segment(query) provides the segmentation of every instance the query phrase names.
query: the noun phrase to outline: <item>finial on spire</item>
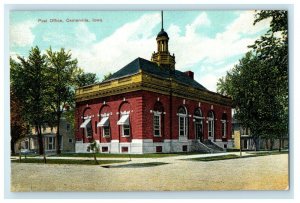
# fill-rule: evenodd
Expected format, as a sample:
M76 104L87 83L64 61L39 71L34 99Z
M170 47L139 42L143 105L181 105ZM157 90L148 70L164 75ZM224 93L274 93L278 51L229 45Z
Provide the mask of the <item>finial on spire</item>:
M162 24L162 28L160 29L164 30L163 27L163 9L161 12Z

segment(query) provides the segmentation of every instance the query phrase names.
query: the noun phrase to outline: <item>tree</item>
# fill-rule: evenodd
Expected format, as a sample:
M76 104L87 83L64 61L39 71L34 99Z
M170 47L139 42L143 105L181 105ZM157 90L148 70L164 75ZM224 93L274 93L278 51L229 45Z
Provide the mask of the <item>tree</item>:
M38 47L33 47L29 53L28 59L23 58L18 56L20 63L15 62L11 58L11 87L13 94L20 104L20 110L22 114L23 119L34 127L37 133L38 140L39 146L39 154L44 154L44 150L42 134L42 125L47 121L49 112L48 110L46 97L47 91L48 81L49 81L45 73L47 72L46 56L41 54L41 52Z
M100 150L100 148L98 144L95 140L92 140L89 145L87 149L87 151L90 151L88 152L92 151L93 153L93 155L95 163L96 164L98 165L100 163L97 161L96 152L97 154Z
M76 85L79 87L81 87L94 84L98 82L98 79L95 73L84 73L83 70L80 70L80 72L77 76L76 79Z
M105 75L104 76L102 81L104 81L108 79L112 76L112 73L110 72Z
M57 128L56 136L57 138L56 146L57 154L61 154L60 126L60 122L65 106L69 104L74 102L74 87L77 76L78 71L77 60L72 58L70 51L66 52L63 48L56 52L53 52L51 48L47 52L47 59L49 70L48 74L51 79L49 89L49 95L52 95L48 99L53 114L54 124Z
M19 141L25 137L29 134L29 129L27 124L28 123L24 121L22 113L22 105L15 95L15 94L11 89L10 94L10 108L11 110L10 115L10 119L11 139L11 143L10 141L11 147L11 154L14 155L15 153L15 144Z
M237 112L236 116L242 123L246 127L250 127L252 135L256 137L263 137L271 141L270 149L272 149L272 143L275 138L280 138L284 135L287 135L288 127L288 58L287 20L287 11L261 11L256 13L256 19L254 24L266 18L272 17L270 27L267 33L257 40L249 47L253 50L247 53L231 71L229 71L225 77L219 79L217 86L218 92L232 97L234 106L236 107Z
M15 89L15 82L17 82L12 79L16 77L17 71L20 67L20 65L16 61L11 58L10 59L11 75L12 81L11 79L10 99L10 108L11 110L10 115L11 143L10 141L11 147L11 154L14 155L15 153L15 145L18 141L26 136L27 132L26 123L23 118L22 115L22 104L18 99L16 96Z

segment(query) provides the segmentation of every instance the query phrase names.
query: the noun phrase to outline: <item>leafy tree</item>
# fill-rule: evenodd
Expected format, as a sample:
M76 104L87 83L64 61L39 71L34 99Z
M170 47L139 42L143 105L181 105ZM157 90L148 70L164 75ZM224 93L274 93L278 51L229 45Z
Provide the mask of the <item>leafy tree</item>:
M29 134L29 128L27 124L23 118L22 111L22 106L20 102L17 98L15 94L11 90L10 102L10 106L11 110L10 115L10 120L11 126L10 124L11 134L11 143L10 141L11 147L11 154L14 155L15 153L15 144L19 141L25 137Z
M80 70L80 72L77 76L76 79L76 85L79 87L81 87L94 84L98 82L98 79L95 73L84 73L83 70Z
M98 165L99 163L97 159L96 155L100 150L100 148L98 144L95 140L92 140L89 145L87 149L87 151L90 151L88 152L92 151L93 153L93 155L95 163L96 164Z
M47 60L49 69L48 74L51 79L49 88L49 92L51 96L48 99L49 104L50 104L54 122L54 124L57 128L56 136L57 138L56 147L58 155L61 153L60 127L60 121L65 107L69 104L74 103L74 87L78 72L77 61L76 59L72 59L72 56L70 52L66 52L63 48L59 51L55 52L50 48L47 52Z
M38 47L33 47L29 53L28 59L23 58L19 56L20 64L11 59L10 61L11 69L11 89L17 101L21 104L19 110L21 111L23 120L34 126L37 133L38 140L39 146L39 153L44 155L44 150L42 134L42 125L47 122L48 117L49 113L47 105L46 95L47 93L48 79L45 73L47 72L46 56L41 54L41 52Z
M108 79L112 76L112 73L110 72L105 75L104 76L102 81L104 81Z
M270 28L267 33L257 40L249 47L253 50L247 53L231 71L229 71L225 77L219 79L217 86L217 91L222 94L227 95L232 97L234 105L237 111L237 117L245 127L250 127L253 136L258 137L263 137L272 141L276 138L280 138L284 135L287 135L288 119L288 50L287 27L287 11L261 11L256 13L256 19L254 24L266 18L271 18ZM272 143L269 148L272 149Z

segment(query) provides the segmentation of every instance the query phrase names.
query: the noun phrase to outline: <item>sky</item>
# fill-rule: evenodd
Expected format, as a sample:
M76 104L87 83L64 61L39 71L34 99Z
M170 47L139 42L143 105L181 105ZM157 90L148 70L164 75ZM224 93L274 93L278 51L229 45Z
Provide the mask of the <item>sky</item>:
M14 11L10 13L9 33L10 56L15 59L19 56L27 58L31 47L37 46L44 52L51 47L54 51L64 48L72 53L72 57L78 59L78 65L86 72L96 73L100 80L109 72L115 72L139 57L150 60L152 54L156 49L156 37L161 28L161 11ZM211 91L216 91L216 84L219 78L226 75L226 72L233 68L249 49L247 45L250 45L268 30L270 21L267 19L253 26L255 10L230 10L207 11L164 11L164 28L169 36L169 50L171 54L175 54L176 63L175 68L181 71L193 70L195 80Z

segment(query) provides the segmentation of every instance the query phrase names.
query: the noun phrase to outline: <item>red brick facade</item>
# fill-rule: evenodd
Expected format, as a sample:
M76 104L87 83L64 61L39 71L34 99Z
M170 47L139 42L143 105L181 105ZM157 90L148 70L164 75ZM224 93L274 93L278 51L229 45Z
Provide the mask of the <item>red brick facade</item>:
M196 139L195 132L194 120L193 116L196 109L199 107L204 118L203 131L204 140L208 139L208 128L207 119L209 111L213 112L215 117L214 122L214 140L221 141L226 141L231 138L231 108L228 106L223 106L216 104L191 100L169 95L165 95L148 91L137 91L128 93L91 100L77 103L76 112L76 120L75 124L76 134L76 139L81 140L86 143L93 139L97 140L101 143L108 143L112 140L119 140L120 144L122 142L130 143L134 139L151 139L155 142L162 142L167 139L175 140L179 138L179 119L177 113L178 109L182 106L186 108L188 113L188 132L187 137L190 141ZM121 126L117 125L117 123L121 115L120 113L125 111L130 112L129 121L130 119L130 137L123 137L121 131ZM153 120L153 111L155 110L155 106L161 106L163 111L161 118L161 137L154 137ZM97 127L97 123L101 120L101 114L105 114L103 113L109 114L110 130L110 137L103 137L101 127ZM90 115L93 132L92 138L87 138L84 135L84 130L79 127L84 120L83 118ZM226 127L226 138L222 137L222 124L221 122L224 112L227 118Z

